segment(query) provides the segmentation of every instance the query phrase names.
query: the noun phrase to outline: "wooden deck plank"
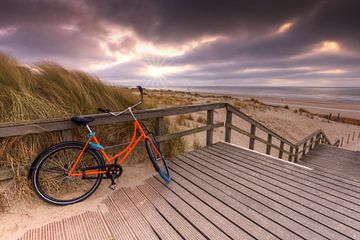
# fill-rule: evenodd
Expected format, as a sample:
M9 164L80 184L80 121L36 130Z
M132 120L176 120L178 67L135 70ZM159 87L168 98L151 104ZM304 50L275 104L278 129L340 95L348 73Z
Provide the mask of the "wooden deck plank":
M279 203L283 204L288 207L295 211L300 213L316 222L321 223L323 226L319 225L316 225L316 228L323 229L324 225L326 227L326 231L322 231L321 234L325 236L329 233L332 234L331 239L347 239L343 234L349 234L349 227L345 226L342 224L315 211L307 207L306 205L300 204L288 198L283 196L275 191L271 191L258 184L254 183L253 181L249 181L248 176L244 176L240 177L228 171L213 165L214 164L208 164L202 160L198 160L195 162L194 160L192 164L198 162L202 163L199 170L204 169L202 170L210 169L220 174L231 181L241 184L248 189L243 191L253 190ZM351 237L358 232L350 228ZM285 213L292 216L293 211ZM339 227L342 227L346 229L339 229ZM308 218L307 222L311 222ZM315 228L312 224L311 228ZM304 224L308 224L305 221ZM338 233L341 232L342 234Z
M268 169L270 173L276 171L282 175L292 179L294 179L290 182L295 181L306 186L323 191L338 197L342 199L358 205L360 204L360 193L356 192L349 189L347 184L338 183L336 184L331 184L327 178L317 176L313 177L310 177L302 172L289 171L280 167L276 166L272 166L268 159L264 156L257 158L254 156L248 156L241 153L236 153L235 151L231 151L224 148L223 150L219 149L213 151L217 151L219 156L221 151L227 152L236 155L237 159L230 156L232 162L241 164L240 163L244 162L248 163L257 167L260 166L265 169ZM313 169L312 171L304 170L314 174ZM210 150L204 149L205 152Z
M221 215L212 208L202 201L190 193L182 187L173 181L167 184L167 188L173 192L180 198L188 203L194 209L220 229L227 235L233 239L254 239L245 232L240 228L226 218ZM148 179L148 183L156 189L158 189L158 180L154 179Z
M360 196L360 182L346 180L346 179L332 175L326 174L320 171L316 170L311 171L286 164L286 161L275 161L268 157L261 155L257 154L256 152L252 152L225 144L219 144L212 147L222 150L223 149L228 149L238 156L233 160L245 159L249 159L253 161L256 161L261 164L277 169L281 171L288 171L293 175L302 179L323 185L323 186L342 192L351 196L358 197Z
M66 239L81 240L85 240L89 239L88 236L85 226L83 224L82 220L81 215L76 215L78 216L75 216L63 219L62 221L64 229L65 237ZM44 239L40 237L39 239Z
M194 175L188 179L194 182L198 182L198 178L206 182L210 185L214 187L223 192L230 197L231 197L242 203L248 207L257 211L261 214L266 216L276 222L280 225L289 230L284 232L290 232L291 239L295 239L298 237L294 237L292 233L295 233L306 239L327 239L314 231L302 225L301 222L296 222L296 215L294 221L293 216L288 216L283 213L288 211L287 209L279 204L268 204L272 202L268 198L266 202L259 198L252 198L246 194L249 191L243 191L235 186L235 181L230 184L223 183L221 176L218 181L216 173L208 175L198 170L191 165L187 164L185 159L181 160L179 159L173 163L172 168L181 168L186 171Z
M183 217L173 208L156 192L153 189L141 186L137 187L155 207L160 213L179 233L183 238L196 240L197 239L206 239L196 228Z
M333 210L308 199L301 195L292 193L290 187L285 185L281 185L281 183L277 181L272 181L271 179L263 180L261 174L257 177L253 175L252 176L250 171L241 171L233 166L229 166L221 163L215 160L215 161L208 162L208 157L201 160L203 164L207 165L212 164L217 167L227 172L233 176L239 178L243 178L245 175L247 180L272 192L279 194L284 197L292 201L301 205L304 205L313 212L313 216L328 222L327 223L331 226L333 226L349 234L349 236L360 236L359 228L360 229L359 221L355 220ZM200 157L195 160L199 161Z
M312 166L314 170L306 168L224 143L218 143L208 147L187 153L169 162L174 180L167 184L158 176L150 178L143 184L134 188L121 188L106 198L96 212L89 211L53 222L28 231L21 236L20 240L47 239L82 239L168 239L172 240L189 239L263 239L267 240L284 239L292 240L309 239L360 239L360 178L346 175L355 172L360 165L360 155L349 151L343 152L335 148L321 145L317 146L301 163L307 166Z
M125 239L123 240L132 239L136 239L135 235L130 228L128 224L120 212L113 210L117 208L116 207L114 203L110 198L106 198L103 202L106 206L107 207L107 211L103 212L103 217L107 226L111 233L111 236L116 239Z
M292 175L291 172L282 171L262 165L253 160L248 160L244 158L240 161L233 160L230 152L226 152L226 150L218 151L215 149L206 149L189 154L191 155L208 157L212 156L216 157L216 161L218 161L240 170L245 171L250 171L266 181L277 181L277 185L287 189L291 192L302 196L305 195L308 199L334 209L341 213L345 213L350 216L360 221L360 199L352 197L331 189L320 186L322 185L310 182L305 179L300 179Z
M155 240L159 239L155 232L153 230L150 225L145 219L140 212L130 200L121 187L113 193L109 198L113 201L116 207L121 213L125 220L129 225L135 235L139 239L144 239Z
M189 172L174 165L178 164L175 162L171 167L180 175L193 183L197 182L196 183L197 187L208 193L234 210L243 215L259 226L277 237L281 239L287 238L294 239L302 239L300 237L281 225L257 211L237 200L217 189L208 182L204 181L200 178L197 178ZM247 228L243 225L245 229L251 233Z
M224 216L239 227L241 228L252 236L257 239L261 238L264 239L279 239L271 233L261 226L247 218L243 215L236 211L228 205L214 197L207 192L203 190L189 181L179 173L177 169L172 168L173 170L174 181L183 187L201 200L204 201L214 209Z
M179 213L183 216L190 222L196 223L196 228L203 234L210 239L232 239L223 233L217 226L213 224L194 209L190 205L180 198L174 193L169 190L165 185L153 178L147 181L172 207L176 208Z
M109 229L108 231L107 227L103 221L101 214L102 213L96 212L92 212L88 211L86 212L81 214L82 218L82 220L87 231L89 239L94 240L107 239L111 239L111 235Z
M160 214L155 208L137 188L124 188L124 191L131 200L135 205L141 212L144 217L154 230L161 239L178 240L183 239L175 230Z

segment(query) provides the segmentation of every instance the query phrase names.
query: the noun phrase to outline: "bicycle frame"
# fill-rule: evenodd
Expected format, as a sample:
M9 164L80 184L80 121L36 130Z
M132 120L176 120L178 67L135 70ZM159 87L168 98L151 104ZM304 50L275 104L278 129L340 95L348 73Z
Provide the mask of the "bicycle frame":
M134 121L134 133L131 139L129 145L125 149L111 157L109 157L103 149L99 150L101 154L107 163L110 164L114 163L116 158L123 157L119 160L118 164L122 165L122 164L127 158L140 141L143 140L144 142L148 139L151 143L158 154L161 154L151 139L146 135L139 122L136 118ZM84 147L75 161L68 174L70 176L76 177L84 175L84 172L80 171L75 171L75 169L86 149L91 141L97 144L100 144L99 140L93 135L88 138ZM107 170L86 170L85 175L91 175L106 174ZM139 136L137 137L138 133L139 131Z

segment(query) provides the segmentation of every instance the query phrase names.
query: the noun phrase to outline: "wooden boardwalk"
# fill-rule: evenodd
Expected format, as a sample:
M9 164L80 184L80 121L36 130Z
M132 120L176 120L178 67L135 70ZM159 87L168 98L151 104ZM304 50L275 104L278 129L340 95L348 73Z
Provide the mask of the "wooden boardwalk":
M360 239L360 189L357 163L353 163L351 177L344 177L340 174L342 169L322 170L321 165L325 160L310 161L310 157L299 162L305 166L284 161L225 143L217 144L184 154L170 163L174 181L167 184L156 176L149 179L142 185L135 188L120 188L104 200L101 211L90 211L28 231L20 239L190 239L287 239L291 240L302 239ZM350 151L348 157L352 156ZM330 153L329 158L334 155Z

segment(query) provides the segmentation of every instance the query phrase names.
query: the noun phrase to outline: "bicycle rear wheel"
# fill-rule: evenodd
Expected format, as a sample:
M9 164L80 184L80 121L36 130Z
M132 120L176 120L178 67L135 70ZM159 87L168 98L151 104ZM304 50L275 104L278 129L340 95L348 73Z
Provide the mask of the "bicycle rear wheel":
M57 205L66 205L79 202L90 196L97 188L101 182L101 174L91 176L93 179L85 179L81 176L76 177L68 176L68 173L75 160L86 144L79 142L62 142L51 147L40 155L33 164L33 168L31 174L31 179L33 187L35 191L41 199L49 203ZM84 152L79 162L76 167L75 172L80 172L82 167L101 167L104 163L102 157L94 150L88 147Z
M155 169L159 174L166 182L170 182L171 180L171 176L169 168L166 161L161 152L159 146L155 140L151 140L147 139L145 141L147 152L152 163Z

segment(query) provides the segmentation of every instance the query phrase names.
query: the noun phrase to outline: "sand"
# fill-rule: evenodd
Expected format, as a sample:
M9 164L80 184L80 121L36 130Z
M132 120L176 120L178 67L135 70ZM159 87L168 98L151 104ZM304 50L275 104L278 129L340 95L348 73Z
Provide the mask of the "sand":
M220 102L229 102L245 113L251 116L280 135L295 143L318 129L323 129L333 143L344 136L344 143L343 148L360 152L360 141L358 137L360 126L330 121L316 116L315 117L305 113L301 114L293 112L300 107L316 113L328 114L330 110L333 114L340 112L342 116L352 117L360 119L360 106L343 102L328 102L301 100L265 98L257 99L273 105L288 105L291 109L286 109L282 107L273 107L249 101L244 101L244 97L224 97L214 94L201 94L159 91L152 91L146 96L145 101L152 101L159 107L167 107L179 105ZM27 230L61 218L68 217L92 209L97 210L102 200L112 192L108 187L109 181L105 180L92 196L81 203L64 207L53 206L39 201L28 202L24 201L0 215L0 239L15 239ZM147 164L125 167L123 176L118 179L118 186L132 186L139 185L154 173L153 168ZM203 126L206 118L206 111L193 113L191 119L185 119L180 125L176 116L170 117L171 124L177 127L177 131ZM186 151L205 145L206 131L184 137L186 144ZM245 147L249 145L249 138L232 131L232 143ZM214 142L224 141L224 127L214 130ZM250 125L234 115L233 124L248 131ZM225 122L225 109L215 111L214 122ZM265 152L265 145L257 142L254 149L261 152ZM257 134L266 139L266 133L257 130ZM276 157L278 153L273 150L270 154ZM355 130L356 134L354 141L352 141L352 134ZM350 133L349 143L347 143L347 137ZM273 143L279 144L274 138Z
M96 192L87 199L79 203L67 206L56 206L48 204L39 200L30 202L22 201L4 213L0 213L0 240L10 240L19 238L25 232L30 229L38 227L50 222L82 213L86 211L97 210L101 207L101 201L111 194L113 191L108 188L111 180L103 180ZM154 172L152 165L148 164L142 164L137 166L131 166L124 167L123 175L117 179L117 188L122 187L130 187L140 185L145 182L145 180L152 176Z

